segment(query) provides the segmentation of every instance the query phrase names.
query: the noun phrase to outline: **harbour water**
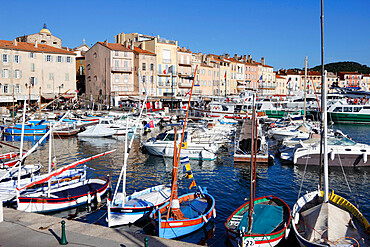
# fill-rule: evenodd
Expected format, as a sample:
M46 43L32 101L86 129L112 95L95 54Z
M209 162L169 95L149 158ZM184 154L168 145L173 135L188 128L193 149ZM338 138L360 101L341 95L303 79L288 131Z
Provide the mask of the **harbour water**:
M225 150L217 160L200 162L192 160L191 164L195 180L198 186L206 187L216 200L217 218L203 229L189 236L183 237L181 241L218 246L224 246L226 239L225 222L228 216L249 197L249 164L234 164L232 156L232 143L229 143L229 151ZM115 187L123 162L124 137L114 138L81 138L74 137L65 139L55 138L55 154L58 166L70 163L79 159L117 148L117 152L89 162L88 166L95 170L89 170L89 176L110 174L112 181L112 186ZM284 165L276 158L272 166L258 166L257 177L256 196L275 195L282 198L291 208L296 201L299 195L303 195L307 191L315 190L319 182L319 173L317 167L297 167ZM171 179L172 167L172 161L144 153L139 149L140 143L158 134L159 129L146 135L138 136L135 140L128 160L127 181L126 192L130 194L137 190L141 190L158 184L169 183ZM359 207L366 218L370 220L370 204L369 193L370 189L369 176L370 169L348 169L343 170L340 168L330 169L329 177L330 189L343 196ZM370 144L370 126L364 125L342 125L333 127L339 128L346 134L350 135L355 141ZM90 223L106 225L105 216L106 209L104 207L90 215L85 211L78 213L76 219ZM46 171L48 160L48 145L44 145L27 159L27 163L39 162L44 166L43 170ZM187 192L190 182L185 179L180 168L179 181L179 194ZM148 233L152 233L150 226L145 224L141 226L124 226L129 231L136 231ZM75 209L55 215L63 218L76 213ZM294 238L290 238L289 241L282 242L279 246L295 246ZM275 152L275 141L270 141L271 153ZM31 142L27 142L25 148L31 148ZM19 145L19 142L12 142L13 145Z

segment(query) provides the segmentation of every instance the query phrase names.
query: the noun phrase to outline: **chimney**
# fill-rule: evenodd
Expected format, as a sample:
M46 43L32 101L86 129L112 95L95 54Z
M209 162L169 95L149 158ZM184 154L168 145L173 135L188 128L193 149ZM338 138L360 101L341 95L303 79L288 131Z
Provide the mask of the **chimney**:
M263 57L262 56L261 61L262 65L265 65L265 58Z
M243 58L244 61L246 61L246 55L244 55Z
M186 50L185 46L184 48L183 46L182 51L185 52Z
M127 48L129 47L129 42L131 41L125 41L124 43L124 47Z
M238 55L236 54L234 54L234 59L238 60L236 59L238 59Z
M107 46L108 46L108 42L107 39L104 41L104 45Z
M250 64L252 61L251 55L248 55L248 60L247 60Z
M230 58L230 55L226 53L225 56L225 58Z
M38 47L38 43L36 39L35 44L36 49Z
M17 46L17 40L15 38L13 41L13 45L16 46Z

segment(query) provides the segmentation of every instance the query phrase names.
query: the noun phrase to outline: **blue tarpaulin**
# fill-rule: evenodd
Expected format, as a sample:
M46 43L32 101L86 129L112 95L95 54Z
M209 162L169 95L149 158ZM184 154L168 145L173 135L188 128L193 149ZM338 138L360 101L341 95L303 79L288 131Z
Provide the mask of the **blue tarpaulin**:
M283 208L280 206L268 205L260 204L256 204L254 208L253 220L252 233L259 234L269 234L282 222L283 218ZM244 231L248 230L248 212L243 217L237 229L243 230L243 227L245 227Z

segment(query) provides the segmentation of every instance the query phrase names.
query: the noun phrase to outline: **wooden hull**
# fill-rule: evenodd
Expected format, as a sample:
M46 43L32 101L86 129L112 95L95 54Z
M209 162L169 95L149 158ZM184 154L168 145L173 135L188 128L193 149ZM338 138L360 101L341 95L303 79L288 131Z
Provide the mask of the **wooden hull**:
M67 210L65 209L76 207L87 203L90 197L92 201L97 195L99 197L105 194L107 190L109 182L109 178L105 177L106 178L99 178L86 180L59 188L57 188L51 191L51 197L47 197L47 192L28 194L23 195L18 197L17 204L17 210L28 212L44 213L49 212Z
M283 238L288 236L290 223L291 219L289 206L285 202L278 198L273 196L267 196L255 199L255 204L269 203L269 201L272 201L279 206L282 206L284 211L283 218L284 224L281 224L274 229L271 233L267 234L261 234L255 233L249 234L245 232L243 233L239 230L235 228L234 217L242 215L249 207L249 202L242 205L237 209L236 209L232 215L230 215L225 224L227 235L231 242L233 246L239 247L240 246L261 246L265 247L276 246Z
M216 216L215 209L215 200L210 194L204 193L206 199L208 204L206 211L200 215L194 218L190 218L179 220L175 220L171 218L167 220L162 218L166 214L169 204L168 202L163 206L151 214L151 218L152 222L158 233L159 237L170 239L177 238L191 233L199 229L205 225L211 218ZM179 197L180 206L182 202L191 200L197 197L194 193L190 193Z

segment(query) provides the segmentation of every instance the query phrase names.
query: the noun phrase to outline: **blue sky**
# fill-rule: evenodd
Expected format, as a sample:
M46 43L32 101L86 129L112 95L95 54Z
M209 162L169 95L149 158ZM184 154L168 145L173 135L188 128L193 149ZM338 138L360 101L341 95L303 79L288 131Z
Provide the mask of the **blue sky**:
M195 52L220 54L227 53L231 55L238 54L251 54L253 59L260 61L260 57L265 57L266 63L275 69L286 68L304 67L304 57L308 56L309 67L313 67L320 64L320 0L247 0L211 1L205 0L191 1L162 1L158 0L124 1L68 1L38 1L19 0L15 1L3 1L0 11L0 39L11 40L18 36L39 32L45 22L53 35L62 38L63 46L74 47L81 45L84 37L88 45L107 39L114 43L114 35L123 32L127 33L136 32L151 35L159 35L168 39L178 40L180 46L185 46ZM370 1L366 0L325 0L325 63L341 61L354 61L370 66L370 33L368 32L370 24Z

